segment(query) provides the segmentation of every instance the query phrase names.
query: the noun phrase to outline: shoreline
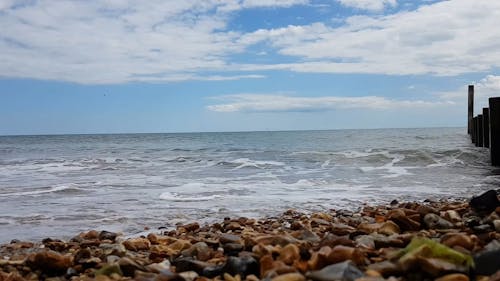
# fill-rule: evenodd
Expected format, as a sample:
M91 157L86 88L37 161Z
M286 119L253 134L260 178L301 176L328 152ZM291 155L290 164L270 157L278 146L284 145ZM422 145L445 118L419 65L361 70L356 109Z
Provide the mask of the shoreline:
M370 206L359 206L359 211L334 210L308 214L291 209L279 216L260 219L244 218L227 218L220 222L202 226L196 222L177 226L175 230L151 232L147 235L131 237L109 232L92 230L78 235L67 241L48 238L36 243L14 240L10 243L0 245L0 280L196 280L213 279L231 281L247 280L252 281L263 279L277 281L382 280L475 280L500 280L499 266L500 254L500 210L496 191L489 191L472 200L446 200L423 202L392 202L388 205Z

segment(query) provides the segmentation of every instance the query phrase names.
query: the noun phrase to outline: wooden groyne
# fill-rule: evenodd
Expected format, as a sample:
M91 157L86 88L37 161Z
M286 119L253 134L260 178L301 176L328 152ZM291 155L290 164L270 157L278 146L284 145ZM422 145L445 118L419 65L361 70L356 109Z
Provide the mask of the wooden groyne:
M482 147L489 148L491 163L494 166L500 166L500 97L493 97L489 98L489 107L485 108L482 108L482 112L474 117L474 86L469 84L468 89L468 133L471 137L471 141L478 147Z

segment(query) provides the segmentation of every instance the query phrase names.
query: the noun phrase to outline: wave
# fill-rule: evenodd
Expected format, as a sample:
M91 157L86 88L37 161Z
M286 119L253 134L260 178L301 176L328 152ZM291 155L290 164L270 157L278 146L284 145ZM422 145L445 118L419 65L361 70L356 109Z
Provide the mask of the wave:
M184 195L173 192L164 192L160 194L159 198L163 200L181 202L190 202L207 201L217 199L223 197L220 195L192 195L194 194Z
M75 185L73 184L69 184L67 185L57 185L47 189L43 189L27 191L18 192L4 193L0 194L0 197L21 196L34 196L49 193L57 193L64 192L66 193L78 191L82 190Z

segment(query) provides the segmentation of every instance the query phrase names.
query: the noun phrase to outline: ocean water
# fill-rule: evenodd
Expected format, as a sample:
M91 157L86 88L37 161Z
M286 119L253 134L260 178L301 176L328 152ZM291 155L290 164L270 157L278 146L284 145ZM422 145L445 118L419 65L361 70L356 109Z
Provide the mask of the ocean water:
M15 239L39 240L46 237L67 238L88 229L104 229L133 235L149 228L153 231L159 228L192 221L211 222L226 217L252 216L259 217L276 215L291 208L307 211L318 211L332 209L356 209L364 203L372 204L409 200L468 197L491 188L497 188L500 178L488 163L488 150L472 146L464 128L434 128L430 129L398 129L216 133L89 135L26 136L0 136L0 243Z

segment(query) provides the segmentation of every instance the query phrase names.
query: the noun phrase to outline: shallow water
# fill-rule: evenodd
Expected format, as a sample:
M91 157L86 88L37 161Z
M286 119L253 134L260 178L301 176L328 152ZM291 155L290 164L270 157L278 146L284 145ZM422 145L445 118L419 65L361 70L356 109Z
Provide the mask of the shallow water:
M488 150L471 146L465 128L434 128L430 129L398 129L221 133L153 134L101 135L19 136L0 137L0 242L6 242L14 238L38 240L47 236L65 238L87 229L104 229L134 234L149 226L152 230L162 226L171 227L176 223L195 220L207 222L229 216L246 216L259 217L277 214L291 207L307 211L335 208L357 208L362 203L383 203L393 200L422 200L428 198L468 197L481 191L497 187L500 180L488 163Z

